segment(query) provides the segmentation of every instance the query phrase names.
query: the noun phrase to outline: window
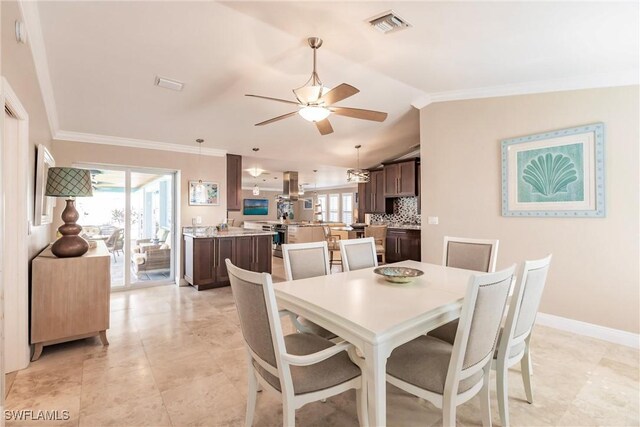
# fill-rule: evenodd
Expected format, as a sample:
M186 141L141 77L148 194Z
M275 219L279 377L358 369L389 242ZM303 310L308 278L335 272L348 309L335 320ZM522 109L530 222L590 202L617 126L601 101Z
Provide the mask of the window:
M342 222L348 225L353 223L353 193L342 193Z
M340 196L339 194L329 194L329 221L336 222L340 221L340 210L339 206Z
M318 195L317 200L319 201L317 202L320 206L320 210L322 214L321 216L321 220L323 221L327 221L327 196L325 195Z

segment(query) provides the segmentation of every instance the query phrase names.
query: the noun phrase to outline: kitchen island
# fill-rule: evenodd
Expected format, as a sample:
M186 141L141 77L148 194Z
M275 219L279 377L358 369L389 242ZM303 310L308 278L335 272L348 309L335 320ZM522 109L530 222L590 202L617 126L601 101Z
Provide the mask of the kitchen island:
M235 266L251 271L272 273L272 246L273 232L232 228L227 231L217 231L211 227L200 231L183 231L185 257L184 258L184 279L198 290L203 290L230 285L225 261L228 257Z

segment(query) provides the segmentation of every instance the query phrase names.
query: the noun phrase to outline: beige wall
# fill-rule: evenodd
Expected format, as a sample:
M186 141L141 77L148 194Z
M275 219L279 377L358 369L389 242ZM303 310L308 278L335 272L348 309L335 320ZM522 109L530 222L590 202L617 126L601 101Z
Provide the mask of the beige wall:
M90 144L65 141L54 141L52 151L58 166L69 166L79 163L95 163L139 167L157 168L181 171L180 194L181 226L191 226L192 217L201 216L203 225L217 225L226 217L226 157L201 156L191 154L105 145ZM220 206L188 206L188 181L199 180L218 182L220 190ZM54 224L56 228L61 224L60 216L65 203L58 203L54 212ZM54 228L51 234L55 234Z
M29 45L16 43L14 24L16 20L21 19L17 2L11 1L1 1L2 17L1 57L2 63L2 74L7 80L29 114L29 142L28 180L27 187L30 191L27 195L29 220L33 222L34 218L36 146L40 143L50 148L51 142L51 134L41 94ZM50 235L50 225L33 227L31 235L27 237L30 259L34 257L48 244Z
M639 187L639 87L633 86L440 103L429 105L421 111L422 199L422 216L439 216L439 225L424 225L422 233L422 252L424 261L441 263L443 237L447 235L499 239L498 268L553 253L553 260L541 307L542 312L635 333L639 333ZM501 171L500 140L550 130L586 124L603 121L606 128L605 140L607 217L590 219L536 218L513 218L501 216Z
M242 214L242 210L238 211L230 211L228 214L228 218L235 219L235 225L237 226L244 221L257 221L276 220L277 212L277 205L275 197L283 192L273 191L260 191L260 195L256 196L252 195L252 190L242 190L242 199L269 199L269 208L268 215L251 215L247 216Z

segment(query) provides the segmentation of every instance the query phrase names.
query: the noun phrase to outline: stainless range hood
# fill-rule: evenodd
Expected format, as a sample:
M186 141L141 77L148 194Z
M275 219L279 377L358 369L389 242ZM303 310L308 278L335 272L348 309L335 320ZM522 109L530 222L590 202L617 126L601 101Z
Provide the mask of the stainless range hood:
M298 176L298 171L285 171L283 174L283 190L282 199L292 201L297 201L299 197Z

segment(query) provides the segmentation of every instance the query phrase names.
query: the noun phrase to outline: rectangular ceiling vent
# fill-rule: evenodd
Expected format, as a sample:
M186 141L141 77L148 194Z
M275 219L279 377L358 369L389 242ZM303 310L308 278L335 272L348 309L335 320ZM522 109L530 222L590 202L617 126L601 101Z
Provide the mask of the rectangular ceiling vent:
M374 17L369 19L368 21L371 26L375 28L379 31L385 34L401 30L407 28L411 26L407 21L397 15L394 11L390 10Z
M182 91L183 87L184 87L184 83L174 80L157 76L156 76L154 84L159 87L178 91Z

